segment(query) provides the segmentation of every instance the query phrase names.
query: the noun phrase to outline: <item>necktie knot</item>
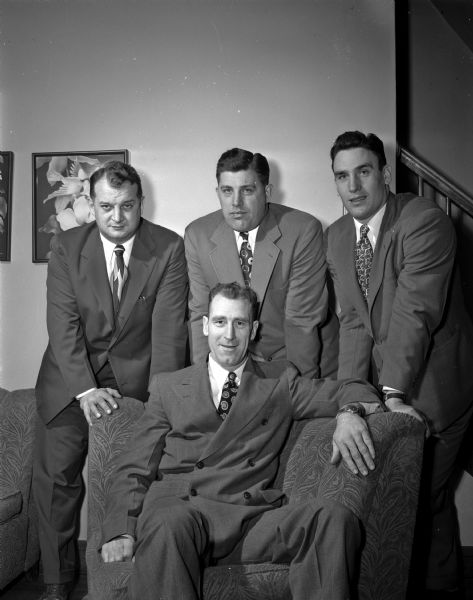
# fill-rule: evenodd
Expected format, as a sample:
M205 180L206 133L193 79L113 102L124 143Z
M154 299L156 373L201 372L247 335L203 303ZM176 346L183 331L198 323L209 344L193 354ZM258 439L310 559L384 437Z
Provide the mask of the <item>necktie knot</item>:
M242 240L242 243L240 249L240 260L241 266L244 282L246 287L249 287L251 283L251 272L253 259L253 255L249 241L249 236L248 232L240 232L240 236Z
M360 239L366 239L368 236L369 228L367 225L363 224L360 228Z
M238 390L238 385L236 382L236 374L233 372L229 372L226 380L223 386L222 391L220 402L217 411L223 421L227 418L229 412L232 405L232 402L236 395Z

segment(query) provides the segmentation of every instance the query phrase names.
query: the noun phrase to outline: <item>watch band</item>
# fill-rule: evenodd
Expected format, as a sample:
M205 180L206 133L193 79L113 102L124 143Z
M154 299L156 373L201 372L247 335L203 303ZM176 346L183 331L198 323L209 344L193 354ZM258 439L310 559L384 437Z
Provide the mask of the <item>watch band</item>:
M337 419L340 414L346 413L355 414L363 418L365 417L366 413L365 408L359 403L349 403L340 408L337 412L336 417Z

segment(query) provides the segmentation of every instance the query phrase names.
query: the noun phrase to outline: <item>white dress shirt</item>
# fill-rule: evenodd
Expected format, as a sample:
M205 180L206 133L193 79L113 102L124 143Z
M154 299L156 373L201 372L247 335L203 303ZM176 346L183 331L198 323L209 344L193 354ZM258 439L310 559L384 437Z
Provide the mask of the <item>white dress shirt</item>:
M224 383L227 381L229 370L222 367L209 355L208 366L209 377L212 395L212 399L216 409L217 409L220 403L221 396ZM240 385L242 373L248 359L247 357L242 364L232 371L236 374L236 382L238 386Z

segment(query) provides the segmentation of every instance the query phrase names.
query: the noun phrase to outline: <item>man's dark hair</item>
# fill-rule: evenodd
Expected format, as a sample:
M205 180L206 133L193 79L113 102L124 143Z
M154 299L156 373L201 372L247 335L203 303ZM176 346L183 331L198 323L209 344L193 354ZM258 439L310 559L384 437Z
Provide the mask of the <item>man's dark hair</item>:
M209 293L209 302L208 304L209 308L212 301L218 294L230 300L244 300L250 305L252 322L256 320L258 312L258 302L256 293L250 288L242 286L236 282L230 283L219 283L212 288Z
M383 143L379 137L372 133L365 134L359 131L347 131L337 137L330 151L330 155L333 167L334 160L338 152L355 148L363 148L372 152L377 156L379 169L382 169L387 163Z
M90 178L90 196L94 201L95 197L95 186L99 180L105 177L109 185L113 188L119 189L124 183L137 184L137 193L139 200L143 197L141 180L136 170L130 165L116 160L114 161L109 161L93 172Z
M221 173L225 171L236 172L250 170L254 170L263 186L268 185L270 171L268 162L265 156L259 153L255 153L239 148L233 148L223 153L217 162L216 175L217 181L219 182Z

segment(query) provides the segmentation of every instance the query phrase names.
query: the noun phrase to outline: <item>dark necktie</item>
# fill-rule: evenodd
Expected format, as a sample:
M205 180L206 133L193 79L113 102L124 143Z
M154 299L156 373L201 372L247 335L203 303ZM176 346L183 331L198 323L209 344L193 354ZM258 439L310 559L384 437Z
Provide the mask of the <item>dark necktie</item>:
M243 240L241 245L240 252L240 260L244 281L246 287L250 287L251 281L251 273L253 258L253 254L250 246L248 240L248 232L240 232L240 236Z
M365 225L361 225L360 230L360 238L356 245L355 252L355 265L358 282L366 303L368 300L368 296L370 273L373 257L373 250L368 235L369 227Z
M238 388L238 384L236 382L236 374L233 372L229 372L227 379L224 384L222 390L221 398L217 411L221 418L224 420L227 418L229 412L232 405L232 402L235 397L237 393Z
M127 275L127 271L123 257L124 249L123 245L119 244L114 247L114 262L111 277L111 281L113 301L114 311L116 314L118 311L119 305Z

